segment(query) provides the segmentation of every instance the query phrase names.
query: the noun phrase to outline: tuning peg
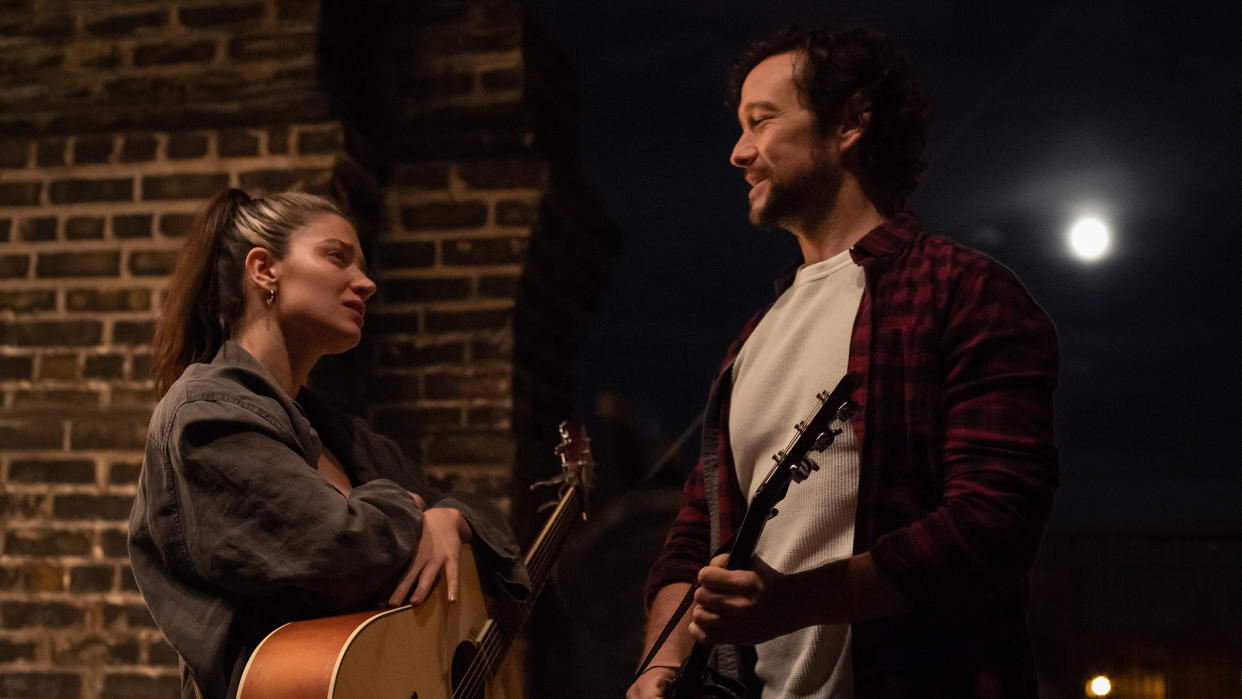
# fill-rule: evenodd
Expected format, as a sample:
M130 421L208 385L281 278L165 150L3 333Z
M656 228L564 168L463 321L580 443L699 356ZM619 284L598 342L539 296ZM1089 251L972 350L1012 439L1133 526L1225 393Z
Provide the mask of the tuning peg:
M822 432L816 439L811 448L815 451L823 451L833 443L837 435L841 434L843 430L838 428Z
M555 477L544 480L534 482L528 488L533 491L541 487L559 487L564 483L565 479L564 473Z
M855 401L851 400L847 400L837 411L837 419L842 422L849 420L856 412L860 406Z

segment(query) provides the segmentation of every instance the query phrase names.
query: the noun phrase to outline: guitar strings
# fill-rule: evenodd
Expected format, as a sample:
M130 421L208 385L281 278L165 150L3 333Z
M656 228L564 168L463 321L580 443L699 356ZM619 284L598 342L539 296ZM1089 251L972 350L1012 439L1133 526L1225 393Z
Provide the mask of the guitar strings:
M495 670L497 664L531 612L540 592L546 585L556 554L578 520L581 509L578 488L572 487L562 500L564 505L563 512L573 513L569 516L553 519L545 537L550 545L541 546L527 563L534 584L528 601L521 604L516 609L509 605L502 605L497 617L505 622L492 624L481 639L479 653L471 663L458 686L452 691L454 699L473 695Z

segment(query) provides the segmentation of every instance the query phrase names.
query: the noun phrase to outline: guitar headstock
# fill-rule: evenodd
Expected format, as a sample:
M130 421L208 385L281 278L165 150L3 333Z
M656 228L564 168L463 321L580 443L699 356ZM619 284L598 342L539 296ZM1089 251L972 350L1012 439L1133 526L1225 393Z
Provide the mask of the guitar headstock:
M563 475L567 484L589 488L593 474L594 464L590 449L590 440L582 423L576 420L566 420L559 425L558 431L562 441L553 449L560 458Z

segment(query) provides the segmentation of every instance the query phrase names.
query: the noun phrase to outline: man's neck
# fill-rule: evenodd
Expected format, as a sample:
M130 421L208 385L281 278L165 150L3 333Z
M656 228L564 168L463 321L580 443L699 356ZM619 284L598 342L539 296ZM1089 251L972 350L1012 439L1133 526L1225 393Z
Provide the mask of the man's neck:
M789 229L797 239L804 258L804 264L809 265L828 259L850 248L870 231L884 221L885 217L865 195L856 180L847 177L837 194L835 203L814 219L790 226Z

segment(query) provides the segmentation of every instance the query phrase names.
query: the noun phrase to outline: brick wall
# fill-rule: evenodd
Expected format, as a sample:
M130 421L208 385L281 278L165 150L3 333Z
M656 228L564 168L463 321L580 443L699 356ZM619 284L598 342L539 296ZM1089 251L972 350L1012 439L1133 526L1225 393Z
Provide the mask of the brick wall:
M176 694L176 659L151 623L127 567L125 528L153 396L149 376L151 330L180 237L201 200L227 185L260 192L297 188L333 195L356 214L380 288L361 348L325 363L314 379L394 437L442 483L477 488L498 498L525 532L536 524L523 483L550 472L553 425L569 407L574 349L617 247L617 237L576 175L573 74L514 2L428 2L369 8L341 1L159 2L112 5L90 0L2 0L0 4L0 476L3 535L0 547L0 696L167 697Z

